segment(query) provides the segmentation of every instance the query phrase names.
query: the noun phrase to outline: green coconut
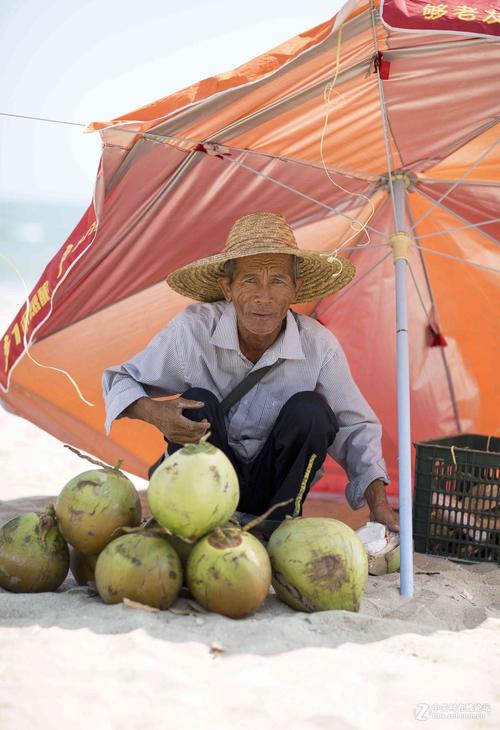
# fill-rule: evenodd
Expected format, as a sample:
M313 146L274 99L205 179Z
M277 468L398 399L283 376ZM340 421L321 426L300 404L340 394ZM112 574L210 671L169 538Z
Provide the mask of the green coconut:
M95 581L99 594L104 602L110 604L120 603L125 598L160 609L167 609L178 597L182 585L183 575L181 562L174 548L162 536L144 531L120 536L107 545L98 557L95 570Z
M90 583L95 583L95 568L98 557L98 554L92 555L86 555L70 545L70 570L78 584L84 586Z
M164 528L152 517L149 517L143 522L139 528L122 528L122 531L127 533L140 532L144 530L160 535L170 543L180 558L183 569L185 569L189 555L194 547L195 542L178 537L170 533Z
M174 535L165 534L165 538L172 546L174 548L180 559L183 567L185 570L189 556L192 551L195 544L194 542L188 542L181 538Z
M44 514L28 513L13 518L0 527L0 586L12 592L23 593L54 591L63 583L69 568L69 554L68 547L57 526L53 505L50 506Z
M186 569L186 583L195 600L206 609L235 619L245 617L254 613L262 603L268 594L271 583L271 565L266 549L259 540L244 529L236 527L225 527L216 529L196 543L189 556Z
M193 541L199 538L225 523L234 512L239 500L239 487L237 475L231 462L222 451L206 441L185 446L168 457L154 472L149 483L147 498L151 511L157 522L175 535Z
M114 537L113 533L118 527L139 525L141 520L141 508L140 497L133 484L119 469L103 465L103 469L94 469L81 473L66 484L57 499L55 507L60 530L67 541L81 552L87 555L99 554Z
M368 561L364 546L354 531L342 522L330 518L311 517L287 519L272 534L267 547L270 556L273 572L273 586L278 597L294 609L308 612L337 609L358 611L368 581Z
M378 576L398 571L400 568L400 542L399 533L392 532L383 524L370 521L356 531L356 533L363 544L367 553L368 559L368 570L370 575Z

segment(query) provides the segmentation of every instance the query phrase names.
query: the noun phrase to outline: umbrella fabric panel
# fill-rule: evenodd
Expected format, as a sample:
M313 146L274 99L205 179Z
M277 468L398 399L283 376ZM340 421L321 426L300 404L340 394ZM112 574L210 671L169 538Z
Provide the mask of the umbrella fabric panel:
M500 299L500 283L498 273L478 268L462 262L467 259L486 266L499 267L498 249L476 229L454 231L462 222L438 206L431 215L416 226L417 235L450 229L450 234L422 239L422 245L457 258L457 260L424 251L422 253L431 282L442 331L450 346L446 349L453 361L449 364L453 371L462 430L473 432L478 426L483 433L494 433L498 427L497 363L500 353L500 343L498 333L498 303ZM412 215L416 221L429 210L431 202L421 196L410 196Z
M441 157L445 157L478 133L486 121L492 120L500 111L497 77L486 69L500 67L500 44L479 40L472 45L465 43L462 50L459 41L445 44L446 50L438 49L407 56L389 52L383 56L392 59L390 77L384 84L384 94L391 131L404 165L424 169Z
M447 156L432 167L427 169L425 175L425 180L447 180L451 186L454 182L458 180L466 173L467 182L475 181L488 182L498 185L498 172L500 168L500 146L498 142L500 135L500 124L487 120L486 123L487 127L485 131L476 135L473 139L465 143L458 149L448 152ZM477 160L481 160L480 164L476 164Z
M467 238L467 232L462 226L480 223L481 245L486 250L495 251L497 256L500 237L500 185L470 183L465 179L452 190L453 182L427 184L424 180L419 185L419 190L432 201L436 202L443 211L447 211L453 219L453 226L457 229L462 228L454 232L458 240L462 234ZM495 255L495 261L491 260L491 266L498 264L498 259Z
M332 94L333 101L329 105L328 133L323 142L323 157L326 164L336 170L346 170L351 176L375 178L384 172L386 165L383 128L379 108L379 97L376 78L370 71L369 63L355 78L343 83L336 84L334 88L341 97ZM324 84L315 97L300 107L285 108L279 116L263 122L245 133L235 137L224 135L224 142L231 146L255 149L275 154L285 154L293 158L321 164L320 145L327 107L323 98ZM338 178L341 184L348 188L350 180ZM400 162L396 153L396 165Z
M187 300L169 289L165 282L156 285L72 325L69 330L63 330L42 340L32 347L33 357L42 364L66 369L78 384L84 397L95 406L86 405L79 397L67 378L60 373L37 367L32 361L25 357L16 368L10 389L4 400L16 412L64 441L76 444L110 463L116 463L117 458L124 459L124 468L145 477L147 466L157 458L164 444L161 435L152 427L133 421L115 422L111 439L104 435L104 403L102 397L101 375L106 367L124 361L143 348L164 325L186 305ZM120 439L120 432L126 433L125 438Z

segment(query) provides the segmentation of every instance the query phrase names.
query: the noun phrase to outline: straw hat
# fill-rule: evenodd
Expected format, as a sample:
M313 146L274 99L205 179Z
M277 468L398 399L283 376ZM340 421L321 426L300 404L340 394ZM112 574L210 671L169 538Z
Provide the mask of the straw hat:
M224 265L228 260L266 253L292 254L299 257L299 274L304 280L296 303L316 300L338 291L348 284L355 275L355 268L349 260L341 256L334 256L316 251L299 249L292 228L281 214L262 212L244 216L236 220L229 233L223 252L193 262L171 273L167 278L167 282L172 289L183 295L199 301L210 302L224 299L217 278L224 276Z

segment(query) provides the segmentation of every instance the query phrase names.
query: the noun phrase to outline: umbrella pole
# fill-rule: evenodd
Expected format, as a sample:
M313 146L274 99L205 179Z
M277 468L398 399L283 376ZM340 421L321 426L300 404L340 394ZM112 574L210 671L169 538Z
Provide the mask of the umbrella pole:
M400 514L400 595L405 596L413 596L413 557L411 451L409 355L407 302L407 287L406 283L408 252L412 240L405 229L405 183L402 177L394 175L393 184L395 221L397 232L392 235L389 242L393 250L395 269L396 299L396 326L398 437L399 516Z

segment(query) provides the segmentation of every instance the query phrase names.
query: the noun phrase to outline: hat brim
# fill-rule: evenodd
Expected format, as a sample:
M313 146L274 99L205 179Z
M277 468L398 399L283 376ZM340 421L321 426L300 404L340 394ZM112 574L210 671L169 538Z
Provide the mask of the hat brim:
M224 297L217 280L225 275L223 267L228 260L266 253L294 255L299 258L299 277L303 279L303 284L295 303L303 303L317 300L335 293L347 285L355 277L355 266L346 258L338 255L334 257L323 252L300 249L287 249L269 244L253 247L251 252L225 252L197 260L174 271L165 280L173 290L182 295L198 301L207 302L221 301Z

